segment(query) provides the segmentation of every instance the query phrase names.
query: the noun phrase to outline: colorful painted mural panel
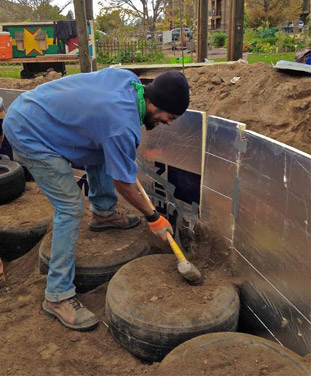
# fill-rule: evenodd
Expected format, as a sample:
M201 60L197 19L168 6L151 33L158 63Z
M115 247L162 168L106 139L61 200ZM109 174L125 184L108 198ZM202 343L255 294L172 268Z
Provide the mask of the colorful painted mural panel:
M63 41L59 41L54 38L54 24L41 24L39 25L7 25L3 26L3 31L7 31L10 33L13 50L13 58L33 57L37 56L53 54L60 54L64 49Z

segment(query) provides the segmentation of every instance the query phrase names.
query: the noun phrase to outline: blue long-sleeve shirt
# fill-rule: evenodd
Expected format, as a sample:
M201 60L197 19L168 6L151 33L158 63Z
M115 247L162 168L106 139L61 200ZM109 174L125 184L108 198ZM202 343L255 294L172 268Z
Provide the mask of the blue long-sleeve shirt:
M12 147L31 158L45 159L51 156L61 156L78 165L97 165L105 162L107 173L114 179L130 183L134 182L137 174L136 157L136 149L140 142L140 122L137 104L137 93L131 82L140 82L135 74L126 70L109 68L100 71L69 76L39 86L35 89L22 94L9 106L3 126L4 132Z

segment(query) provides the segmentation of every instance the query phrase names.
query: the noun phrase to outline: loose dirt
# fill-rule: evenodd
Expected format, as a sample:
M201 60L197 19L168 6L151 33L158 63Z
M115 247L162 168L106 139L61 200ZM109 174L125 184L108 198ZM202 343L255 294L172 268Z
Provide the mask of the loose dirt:
M45 223L52 220L53 216L54 210L45 195L44 196L36 184L33 182L27 182L24 194L17 198L15 200L0 206L0 210L1 214L0 219L0 225L1 231L25 228L24 229L35 227L36 224L41 223Z

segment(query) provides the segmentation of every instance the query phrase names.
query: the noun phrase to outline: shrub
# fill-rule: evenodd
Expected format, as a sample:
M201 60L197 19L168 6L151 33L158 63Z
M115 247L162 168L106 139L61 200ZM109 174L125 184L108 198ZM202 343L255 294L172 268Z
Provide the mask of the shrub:
M261 38L271 38L275 37L279 30L278 28L258 28L258 36Z
M213 45L216 47L224 47L227 38L227 34L220 32L218 32L213 34Z
M290 52L295 51L295 43L294 39L290 36L286 34L280 32L279 34L278 32L278 40L276 44L276 45L280 51Z

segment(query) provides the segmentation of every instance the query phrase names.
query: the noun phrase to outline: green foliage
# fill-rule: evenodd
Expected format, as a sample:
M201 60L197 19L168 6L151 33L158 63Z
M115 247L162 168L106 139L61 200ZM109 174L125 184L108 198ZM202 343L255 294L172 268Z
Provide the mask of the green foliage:
M291 52L289 53L267 53L253 54L249 54L247 58L249 64L251 64L259 62L263 62L269 64L273 64L275 65L278 61L283 60L291 61L295 61L295 52ZM226 58L214 58L213 60L216 62L223 62L227 61Z
M291 51L295 51L295 41L293 37L287 34L281 32L279 33L278 34L278 40L276 44L276 45L280 51L291 52Z
M279 30L280 29L273 27L275 28L268 28L270 27L265 28L263 27L259 27L258 30L258 37L263 38L271 38L275 37Z
M108 9L102 12L97 16L96 21L97 28L102 31L108 33L106 34L110 33L114 30L123 29L125 24L123 16L120 10L112 10L112 11Z
M57 6L52 6L50 0L45 0L47 1L42 1L38 6L34 12L34 19L37 21L51 21L65 19L66 17L60 14L60 8Z
M218 33L213 33L213 46L216 47L224 47L226 42L227 36L228 35L222 32L216 32Z
M3 63L1 64L0 65L0 77L7 77L16 78L20 78L20 72L23 68L22 64L15 64L7 63Z
M248 52L257 53L271 53L276 51L276 47L269 42L263 41L258 41L256 40L252 42L246 47L246 51Z
M246 3L245 1L244 8L244 16L243 25L245 31L249 26L248 17L248 10L246 4Z
M184 59L181 56L177 58L172 58L168 61L172 64L178 64L183 62L183 59L185 64L188 64L192 62L190 56L184 56Z
M144 62L149 63L165 63L166 61L165 57L161 49L154 44L148 45L140 43L135 44L125 47L126 46L120 47L119 51L114 51L113 56L109 50L99 50L97 56L97 61L102 64L116 64L120 63L124 64L129 63L140 63Z
M295 61L295 55L294 51L289 53L281 53L261 54L252 54L248 55L248 63L251 64L258 62L263 62L269 64L273 64L275 65L278 61L283 60L291 61Z
M257 32L253 29L243 29L245 30L244 33L243 40L244 44L248 44L254 40L255 40L257 36Z
M264 23L263 25L257 28L257 33L253 30L246 30L244 38L244 52L258 53L287 52L291 52L308 46L308 42L306 40L303 35L296 35L288 34L278 30L277 28L270 28L268 23Z
M250 27L256 27L260 26L264 22L269 22L270 26L276 26L283 22L288 22L292 20L298 20L302 12L302 0L247 0L248 22Z
M66 19L69 20L73 20L74 18L74 14L72 10L70 10L67 12Z

